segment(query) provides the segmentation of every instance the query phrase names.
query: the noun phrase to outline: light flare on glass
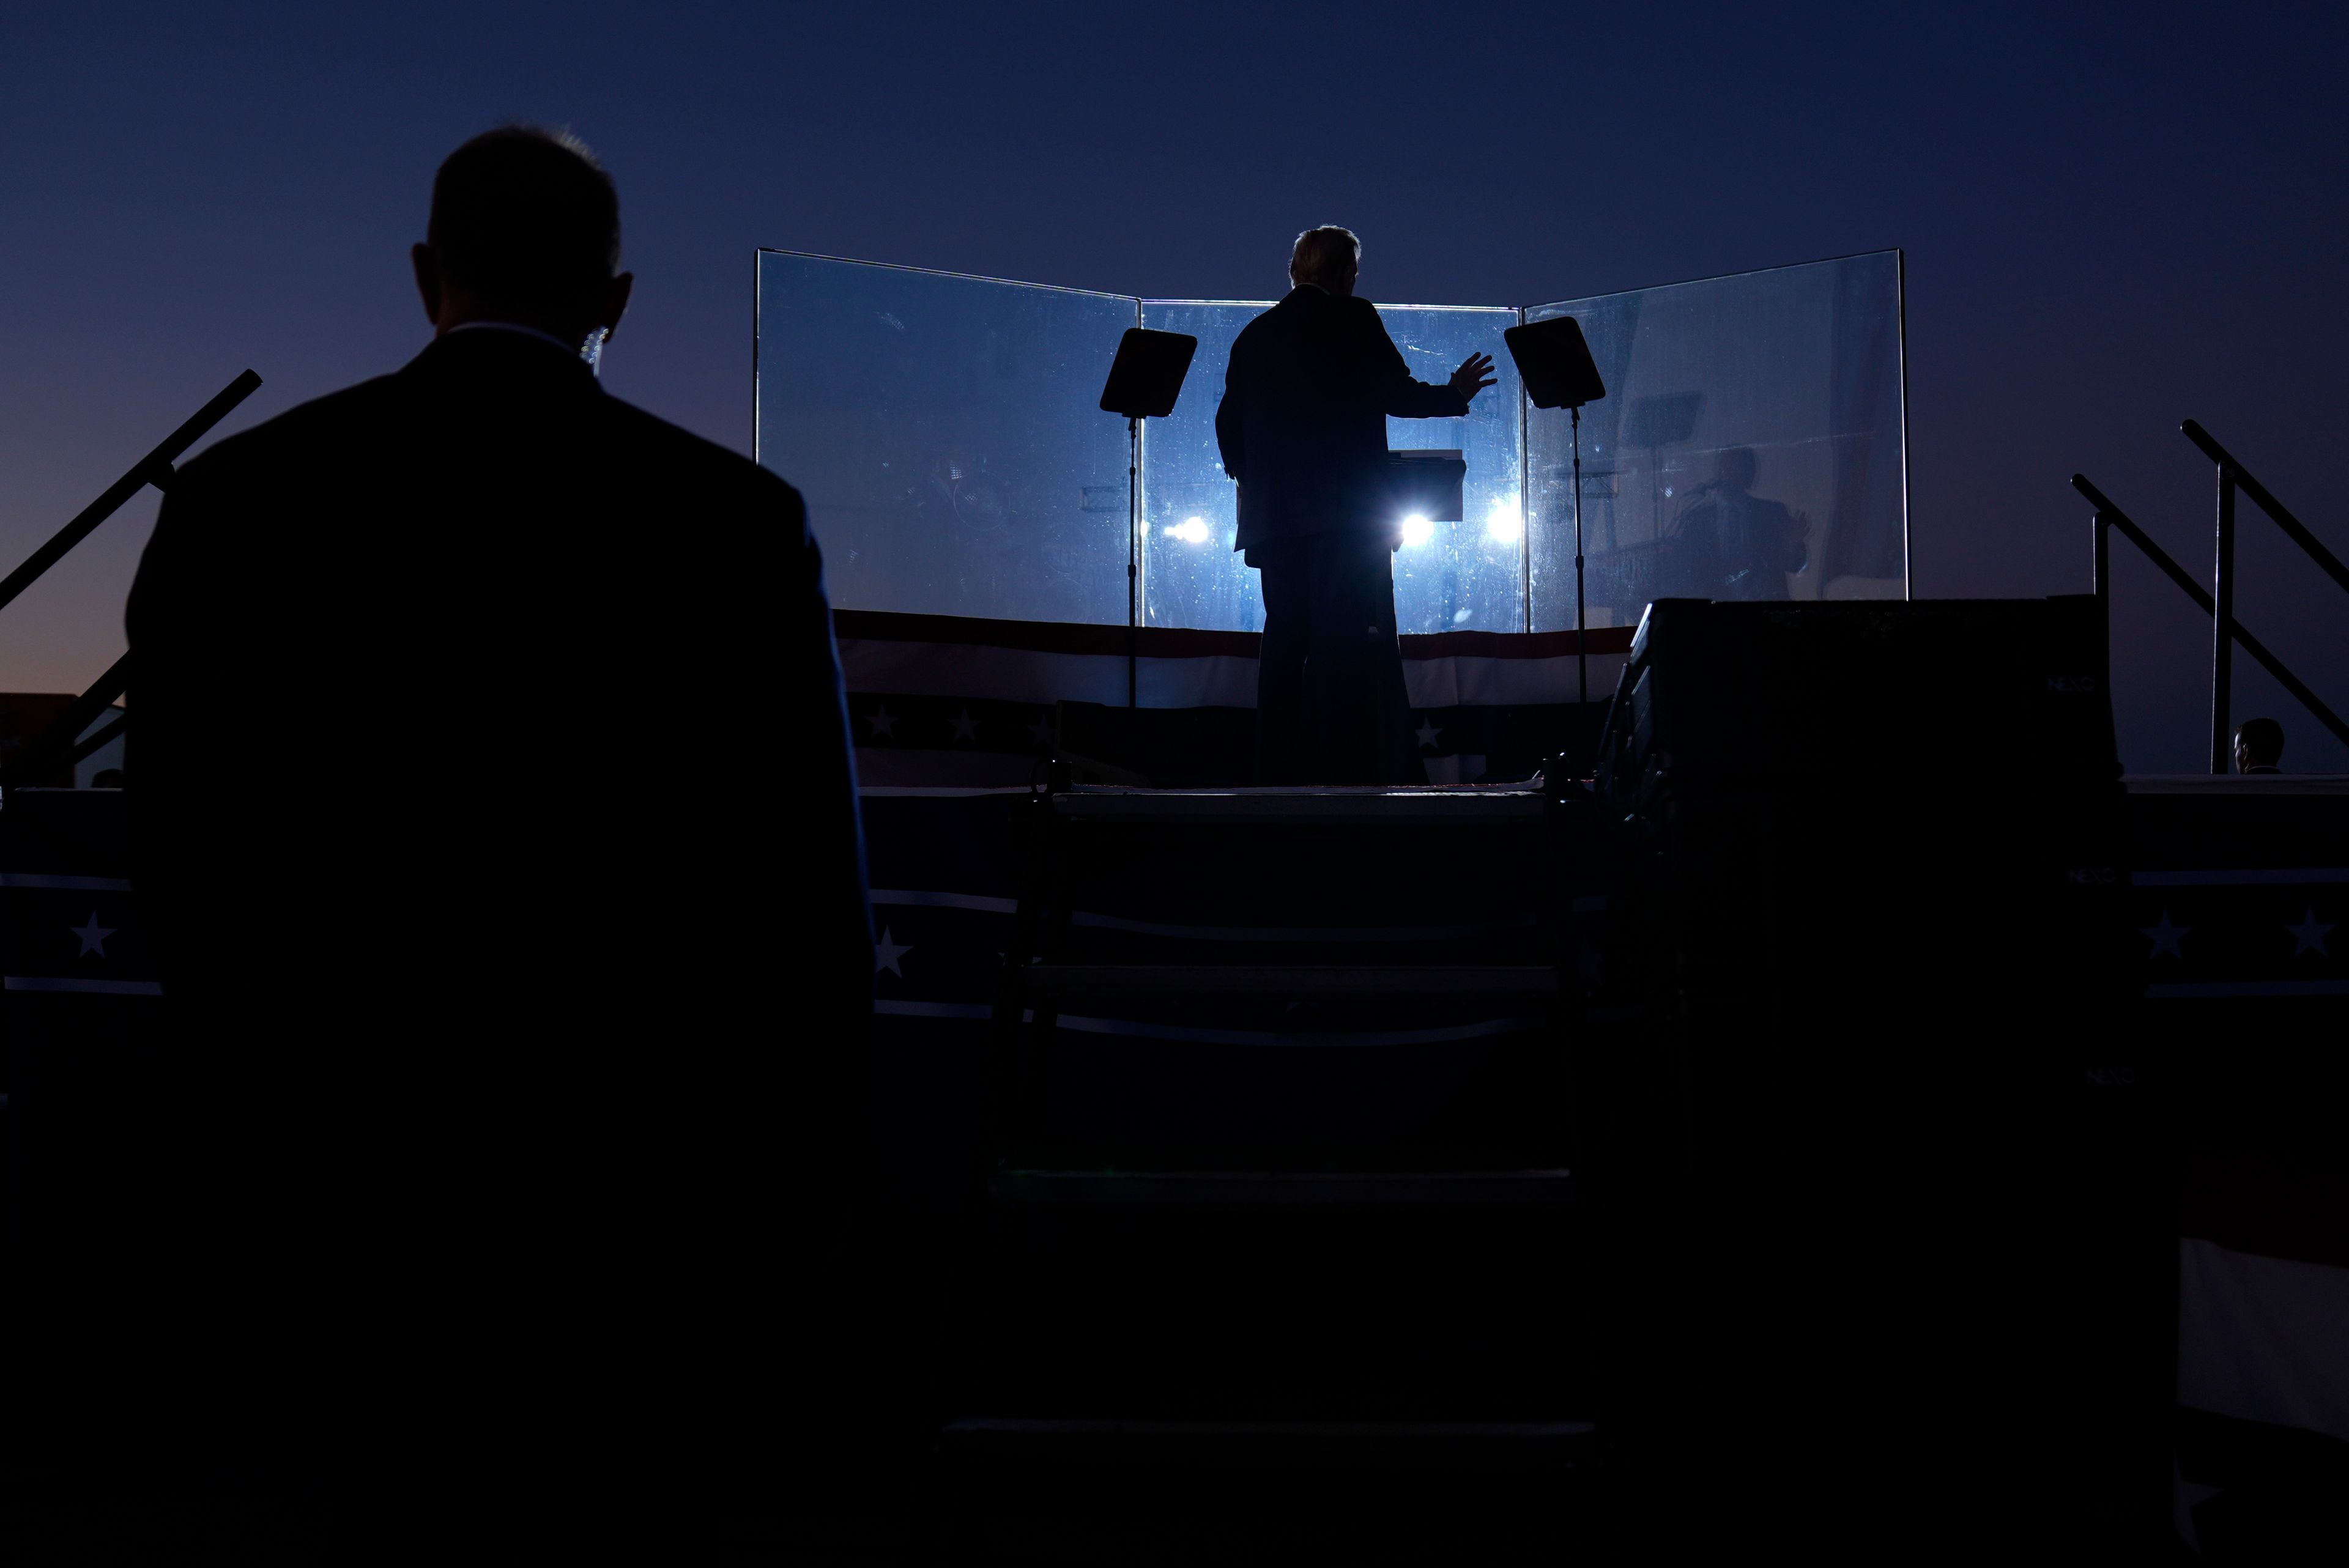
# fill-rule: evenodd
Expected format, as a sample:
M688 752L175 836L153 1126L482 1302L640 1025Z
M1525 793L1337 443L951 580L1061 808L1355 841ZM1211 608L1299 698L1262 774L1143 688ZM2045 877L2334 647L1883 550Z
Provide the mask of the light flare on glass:
M1432 539L1434 530L1433 524L1425 515L1414 513L1405 517L1402 523L1402 542L1404 547L1416 547L1425 544Z

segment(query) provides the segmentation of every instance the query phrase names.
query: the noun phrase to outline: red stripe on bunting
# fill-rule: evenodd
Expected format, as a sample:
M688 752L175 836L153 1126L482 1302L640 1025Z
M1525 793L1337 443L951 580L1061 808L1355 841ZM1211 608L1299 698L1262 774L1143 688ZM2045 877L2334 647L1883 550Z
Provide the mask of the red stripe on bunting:
M1127 651L1127 628L1112 624L1035 622L843 609L833 612L835 634L839 638L985 646L1037 652L1123 656ZM1461 656L1533 659L1569 656L1576 652L1577 634L1571 630L1523 634L1468 630L1430 634L1404 634L1400 638L1402 658L1413 661ZM1138 655L1148 658L1257 657L1261 639L1256 633L1144 626L1134 633ZM1634 629L1610 626L1589 631L1588 650L1596 655L1629 652Z

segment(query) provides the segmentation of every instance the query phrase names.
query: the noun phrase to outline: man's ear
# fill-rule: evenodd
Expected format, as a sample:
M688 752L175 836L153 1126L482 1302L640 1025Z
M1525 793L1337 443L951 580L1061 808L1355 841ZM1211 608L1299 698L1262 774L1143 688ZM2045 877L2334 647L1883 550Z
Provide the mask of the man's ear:
M606 287L603 307L598 319L605 331L606 343L613 335L629 303L633 287L633 273L625 272L616 275Z
M411 261L416 282L429 320L438 326L443 300L442 283L436 256L429 244L419 242L411 247Z

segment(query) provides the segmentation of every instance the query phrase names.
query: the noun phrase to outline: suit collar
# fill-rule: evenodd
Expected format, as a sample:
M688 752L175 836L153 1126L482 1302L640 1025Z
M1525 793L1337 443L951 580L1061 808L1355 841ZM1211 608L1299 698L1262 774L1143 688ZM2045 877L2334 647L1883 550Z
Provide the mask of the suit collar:
M1343 309L1359 297L1354 295L1338 296L1313 284L1297 284L1278 302L1280 305L1302 309Z
M477 331L497 331L519 334L548 345L566 353L577 352L574 346L565 343L560 338L539 328L518 322L501 320L477 320L461 323L446 330L447 334Z
M409 364L402 373L523 380L586 390L601 389L593 368L557 340L537 332L501 330L485 325L481 327L454 330L436 337Z

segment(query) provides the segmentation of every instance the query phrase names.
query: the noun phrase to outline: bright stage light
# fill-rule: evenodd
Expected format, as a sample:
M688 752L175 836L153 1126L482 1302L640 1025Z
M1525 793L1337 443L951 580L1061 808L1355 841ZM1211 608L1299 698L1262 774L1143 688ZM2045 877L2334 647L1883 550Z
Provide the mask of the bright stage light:
M1163 531L1168 536L1187 543L1197 544L1206 542L1209 537L1208 526L1203 517L1191 516L1178 524L1166 527Z
M1486 526L1488 534L1495 542L1506 544L1516 542L1522 534L1524 527L1522 514L1515 503L1507 501L1496 501L1491 509Z
M1406 547L1415 547L1425 543L1433 537L1433 524L1425 515L1414 513L1404 517L1402 525L1402 542Z

